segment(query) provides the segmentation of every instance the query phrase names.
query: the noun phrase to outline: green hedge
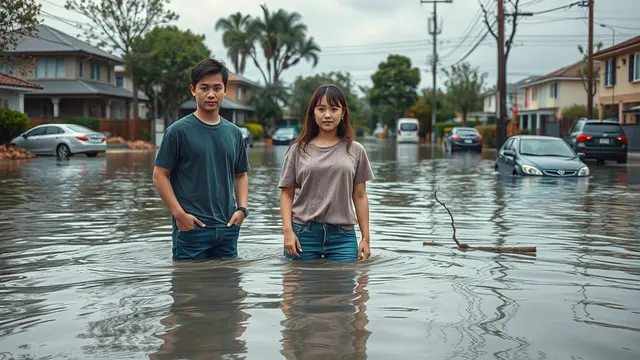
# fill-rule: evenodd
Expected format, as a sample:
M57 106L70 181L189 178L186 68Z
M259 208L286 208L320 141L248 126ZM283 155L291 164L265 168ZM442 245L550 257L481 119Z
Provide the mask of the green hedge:
M15 137L29 129L30 125L30 120L27 115L19 111L0 108L0 144L7 144Z
M262 137L264 130L263 126L261 124L255 123L244 123L237 126L247 128L251 134L254 140L258 140Z
M439 138L443 137L445 133L449 132L452 128L457 127L462 127L462 123L442 122L440 123L436 123L436 137ZM475 127L481 124L480 122L476 121L468 121L467 123L467 127Z
M76 116L78 117L68 116L63 116L54 119L56 123L64 123L80 125L88 128L98 132L100 126L100 122L99 118Z
M491 148L496 148L496 125L495 124L491 125L477 126L475 128L479 131L483 139L483 143L484 147Z

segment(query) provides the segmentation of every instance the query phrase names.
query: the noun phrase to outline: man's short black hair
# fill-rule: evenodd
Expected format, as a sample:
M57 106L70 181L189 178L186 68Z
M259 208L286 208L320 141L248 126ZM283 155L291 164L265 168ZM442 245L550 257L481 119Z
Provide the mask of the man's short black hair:
M201 61L193 67L190 76L191 80L191 84L195 87L198 82L204 77L208 75L214 75L220 73L222 77L223 83L226 89L228 82L229 73L228 69L223 61L210 58L208 58Z

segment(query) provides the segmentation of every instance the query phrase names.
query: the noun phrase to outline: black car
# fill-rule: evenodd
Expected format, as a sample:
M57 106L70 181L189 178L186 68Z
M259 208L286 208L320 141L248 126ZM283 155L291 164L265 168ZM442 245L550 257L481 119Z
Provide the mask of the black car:
M503 174L509 175L532 176L561 177L589 177L589 169L582 161L584 154L576 153L563 139L549 136L525 135L516 135L509 138L498 151L495 166L495 170Z
M472 127L454 127L445 137L445 151L454 152L460 150L471 150L480 153L483 147L482 141L482 137L478 130Z
M567 136L563 139L571 146L575 152L585 154L585 158L596 159L600 162L607 160L614 160L618 163L626 163L628 151L628 139L620 123L614 120L597 120L579 119L574 123Z

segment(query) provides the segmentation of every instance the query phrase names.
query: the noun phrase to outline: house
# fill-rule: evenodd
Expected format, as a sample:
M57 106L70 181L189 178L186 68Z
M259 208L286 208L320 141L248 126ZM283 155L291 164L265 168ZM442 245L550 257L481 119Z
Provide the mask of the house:
M622 124L636 124L640 122L640 35L593 54L593 59L599 63L601 69L599 87L600 96L598 102L599 118L603 118L605 113L613 113Z
M506 87L507 89L506 101L507 115L506 120L509 121L519 114L520 109L522 109L524 104L524 90L519 87L537 76L530 76L514 83L507 83ZM483 94L484 98L483 111L488 123L496 123L498 102L497 101L497 89L494 87Z
M129 90L117 87L114 72L115 65L123 65L122 59L47 25L42 24L38 26L36 37L23 37L15 48L7 52L14 60L10 63L5 63L0 66L13 75L29 81L34 81L43 86L42 91L25 93L24 98L24 110L28 117L49 119L61 117L89 117L105 119L131 119L133 114L133 93ZM145 109L144 102L149 101L148 97L139 91L139 100L142 104L141 109ZM140 111L139 118L145 118L146 114ZM15 70L18 68L22 69L19 74Z
M519 86L524 92L523 98L524 106L518 110L519 114L519 129L528 129L533 133L554 136L560 136L560 130L557 120L562 119L562 111L566 108L576 105L586 107L588 98L585 81L581 75L582 71L587 65L582 60L573 64L539 77L527 79ZM594 99L598 98L598 89L596 83ZM551 132L551 128L556 129Z
M24 95L27 93L34 92L43 89L41 85L32 83L10 75L0 72L0 108L20 111L24 113Z
M220 115L226 119L238 125L249 121L250 117L255 114L255 108L249 104L249 100L253 91L262 88L262 86L242 76L236 74L230 73L228 81L228 86L225 98L220 109ZM196 103L194 98L182 104L180 112L181 117L186 115L196 110Z

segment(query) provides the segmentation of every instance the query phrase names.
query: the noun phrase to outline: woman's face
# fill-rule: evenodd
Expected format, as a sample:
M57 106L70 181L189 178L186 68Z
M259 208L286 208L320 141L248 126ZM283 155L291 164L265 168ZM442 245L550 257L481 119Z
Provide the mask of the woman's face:
M334 106L330 105L325 95L320 100L316 106L314 110L314 117L317 124L321 131L326 132L335 132L339 124L344 113L344 109L340 106Z

